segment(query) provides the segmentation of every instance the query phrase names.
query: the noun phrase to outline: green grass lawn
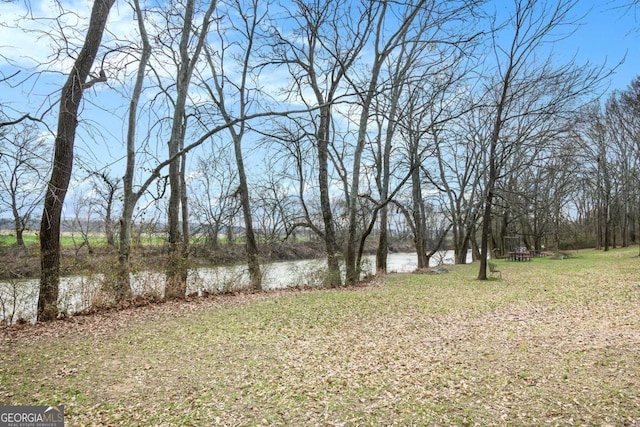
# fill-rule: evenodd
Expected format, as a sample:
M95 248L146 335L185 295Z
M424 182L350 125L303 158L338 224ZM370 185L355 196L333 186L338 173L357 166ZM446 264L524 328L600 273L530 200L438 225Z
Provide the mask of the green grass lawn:
M170 303L84 317L4 333L0 346L0 405L65 404L67 426L102 425L142 426L155 425L250 425L320 426L441 425L640 425L640 262L636 248L608 252L580 251L567 260L534 259L530 262L497 261L504 280L476 281L478 264L451 267L449 273L438 275L400 274L368 287L329 291L297 291L219 297L182 303Z

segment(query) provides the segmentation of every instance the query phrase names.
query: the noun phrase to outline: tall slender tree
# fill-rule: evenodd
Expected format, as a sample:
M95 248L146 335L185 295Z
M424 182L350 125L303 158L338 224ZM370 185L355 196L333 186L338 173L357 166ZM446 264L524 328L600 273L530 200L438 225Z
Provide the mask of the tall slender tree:
M397 11L389 10L393 7L385 2L381 4L375 21L374 46L374 52L369 72L363 89L356 84L355 90L360 92L360 115L357 130L357 138L353 153L353 163L350 171L351 175L347 196L348 208L348 231L345 252L346 277L345 281L347 285L354 285L359 279L359 267L357 263L357 244L360 238L358 231L359 194L361 178L361 163L365 145L367 141L373 100L378 93L379 80L386 59L404 45L407 41L405 36L409 33L414 22L421 13L425 12L424 7L426 0L422 0L413 5L407 5L403 10ZM387 28L388 14L396 19L398 15L402 17L397 25L396 30L386 35Z
M251 92L257 92L248 85L258 77L251 74L253 69L252 60L258 47L259 31L265 16L259 9L266 6L255 0L250 0L246 5L239 1L232 2L221 14L238 16L237 23L225 22L217 27L218 46L205 46L206 57L209 67L210 79L203 79L203 83L217 111L222 117L228 128L233 145L238 175L238 185L237 192L243 212L246 254L251 286L254 290L260 290L262 286L262 273L260 267L258 246L254 230L252 210L243 147L243 141L248 131L248 124L244 121L233 123L236 118L246 116L254 100ZM237 82L228 70L232 69L232 60L240 69Z
M122 213L119 224L118 272L114 289L114 295L117 302L121 302L131 294L130 279L131 231L134 211L136 204L152 181L148 180L140 189L134 191L134 177L136 170L136 132L138 121L138 112L140 99L143 93L145 77L152 50L147 31L143 12L139 0L133 0L134 10L140 36L141 47L139 51L140 55L134 84L129 104L126 139L126 160L125 173L123 179L123 196Z
M169 167L169 179L170 191L168 211L169 255L166 271L166 277L165 298L185 298L186 292L188 243L189 236L181 234L180 217L185 228L188 224L188 215L185 201L186 189L184 185L184 162L183 158L186 154L184 144L187 126L187 116L186 105L189 94L190 83L201 54L204 48L212 21L212 17L217 5L216 0L210 0L202 14L200 26L195 25L194 20L198 19L197 0L186 0L182 13L177 57L175 83L175 98L171 101L173 109L170 138L167 145L170 162Z
M482 215L479 280L487 280L487 265L492 219L498 181L519 167L513 160L512 155L520 145L553 140L553 134L563 131L557 125L563 126L561 118L576 109L582 97L594 91L603 77L602 69L595 69L589 64L579 65L572 61L562 64L554 61L551 53L543 54L551 42L568 35L560 31L563 27L577 24L570 15L577 5L577 0L548 1L544 0L514 0L512 9L505 25L493 33L493 51L495 71L487 87L488 94L492 97L486 110L489 126L487 146L487 173Z
M106 76L103 70L89 80L88 79L100 46L110 10L116 0L94 0L88 29L85 37L83 46L75 60L66 82L61 91L59 112L54 151L53 168L46 192L40 230L41 265L40 286L37 311L37 320L42 321L51 321L56 319L58 314L57 302L59 289L60 259L60 229L62 209L72 173L74 156L74 145L78 120L78 114L84 91L97 82L106 81Z
M318 109L310 113L309 121L314 130L313 137L317 162L317 176L322 222L322 228L314 227L325 243L328 270L326 282L329 287L336 287L342 284L340 268L340 247L334 218L330 180L331 154L336 135L334 112L336 102L344 92L347 76L369 41L379 6L378 2L350 2L342 0L332 2L295 0L289 17L296 27L292 30L296 37L292 37L275 26L271 29L273 42L275 46L275 58L270 59L271 64L287 66L292 79L290 90L290 99L304 102L307 107Z

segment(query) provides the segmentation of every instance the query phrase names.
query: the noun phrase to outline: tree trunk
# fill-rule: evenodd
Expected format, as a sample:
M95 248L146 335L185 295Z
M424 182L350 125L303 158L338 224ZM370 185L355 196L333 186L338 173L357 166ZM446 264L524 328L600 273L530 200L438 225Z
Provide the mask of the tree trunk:
M210 237L210 241L209 246L213 251L217 251L219 246L218 238L220 229L220 222L216 221L212 228L211 228L209 233Z
M182 238L180 226L181 213L180 209L182 194L182 183L180 165L181 158L178 154L184 134L183 130L185 126L184 119L184 107L188 85L184 77L186 64L183 63L178 75L177 96L178 100L175 104L171 135L168 146L168 153L169 159L173 159L169 165L169 176L170 193L168 207L168 258L166 270L165 298L170 299L180 299L186 296L186 283L183 279L183 271L186 267L186 263L182 256ZM182 53L184 60L187 53Z
M105 233L107 244L108 246L115 247L115 240L113 226L113 222L111 219L107 219L106 221L105 219Z
M364 98L360 117L357 140L353 155L353 161L351 183L348 196L348 211L349 217L347 242L345 256L345 281L347 285L355 285L359 279L360 273L360 267L357 263L356 249L358 238L358 223L357 218L359 202L359 191L362 155L366 141L371 104L376 91L378 78L380 72L382 57L377 57L374 61L371 78L368 89Z
M455 262L457 264L467 264L467 257L469 246L469 235L467 234L461 239L461 243L458 245L456 245Z
M353 285L359 280L360 267L357 263L356 245L359 238L357 217L359 204L359 191L362 156L367 137L371 106L374 98L377 94L379 89L379 79L383 64L395 49L407 42L406 35L418 13L423 7L424 2L421 0L413 4L408 5L407 14L403 18L397 30L383 44L380 32L384 25L387 9L387 3L382 3L379 13L376 28L373 62L371 66L371 73L366 90L361 96L361 107L356 145L353 154L353 165L351 171L351 181L348 196L347 194L349 220L347 241L345 255L346 284Z
M235 239L234 235L233 224L233 220L232 216L229 220L228 224L226 227L226 243L227 245L231 245L233 244Z
M73 152L78 120L78 113L84 89L95 82L107 80L102 71L100 77L86 84L87 79L99 48L109 12L116 0L94 0L89 26L82 49L77 58L66 82L61 91L60 106L54 149L53 169L46 192L40 230L41 267L40 284L40 291L38 299L37 321L51 321L56 319L58 314L57 302L59 289L60 257L60 228L62 208L67 191L73 166Z
M457 216L452 210L452 218L453 216L452 225L452 235L454 251L454 263L458 264L459 255L463 250L462 229L456 216Z
M425 269L429 267L429 258L427 255L426 247L424 239L418 235L414 237L414 243L417 254L417 269Z
M20 249L25 247L23 236L24 228L24 222L21 217L16 207L17 205L15 201L15 197L16 196L12 195L12 207L16 236L16 244Z
M241 137L234 132L231 127L234 143L234 148L238 170L239 186L239 193L245 228L245 242L251 290L262 290L262 273L260 267L258 247L253 228L253 223L249 193L241 146Z
M134 0L137 20L142 42L142 50L135 83L129 107L126 149L126 166L123 181L123 210L120 222L118 269L113 291L116 303L120 303L131 295L130 276L131 237L133 212L140 195L146 190L145 186L135 193L133 189L133 180L135 171L136 159L135 135L137 120L137 110L142 91L146 69L151 53L151 48L145 26L142 11L138 0Z
M342 282L339 261L340 256L338 247L330 201L328 174L329 138L330 130L330 112L329 107L322 107L320 110L320 122L318 134L316 138L317 142L317 152L319 164L318 177L321 209L324 226L324 232L325 248L327 256L327 270L326 285L329 287L340 287Z
M182 262L183 268L180 269L181 279L181 283L184 284L184 294L186 297L187 289L187 280L189 264L189 240L190 236L189 229L189 207L187 193L187 184L185 178L185 172L187 159L187 155L184 153L181 157L180 172L180 215L182 219L182 244L180 247L180 254L182 258ZM182 138L180 145L180 150L184 149L184 138Z
M165 297L171 299L184 299L186 295L186 282L188 263L184 252L187 236L182 235L180 228L181 211L180 207L184 192L181 174L181 160L184 154L180 157L179 153L184 146L185 131L187 126L186 111L186 103L191 78L197 61L204 44L211 21L210 18L216 7L216 1L211 1L205 13L202 17L202 25L199 34L194 30L193 19L196 14L194 0L187 0L184 10L184 18L179 47L179 59L176 81L176 96L172 121L171 134L168 145L169 161L169 172L170 194L168 210L169 245L168 261L166 271ZM197 46L189 53L189 44L194 38Z
M477 241L477 237L475 233L470 236L471 247L472 261L473 262L478 261L481 257L481 253Z
M180 160L178 156L169 166L170 195L168 209L168 227L169 237L168 257L166 269L166 274L165 297L168 299L181 299L185 297L186 293L186 281L183 280L183 272L186 268L186 261L183 259L181 251L182 247L182 239L180 227L180 203L182 194L180 172ZM169 157L172 158L177 155L179 147L176 142L170 143L169 152ZM181 123L177 125L181 128Z
M114 300L119 303L130 297L131 293L130 280L130 265L131 243L131 234L133 210L135 203L130 203L129 198L125 196L122 216L120 222L119 251L117 272L115 282L110 290L113 292ZM127 194L125 189L125 194Z
M380 194L380 199L384 204L380 211L380 233L378 246L376 254L376 271L382 273L387 273L388 242L388 207L387 200L389 196L390 176L390 160L392 147L393 137L395 133L395 123L398 107L399 98L401 93L401 86L399 81L393 91L387 127L382 155L380 160L382 172Z
M604 251L608 251L611 249L612 237L612 217L611 213L612 207L612 189L610 176L609 171L609 165L605 163L604 169L605 191L605 198L604 221L605 228L604 231Z
M21 248L24 248L25 246L23 236L24 228L22 227L17 227L16 230L16 245Z
M105 215L105 234L108 246L115 247L114 235L113 222L111 217L112 213L114 190L110 188L108 197L106 210Z
M480 269L478 275L478 280L487 280L487 274L488 250L492 221L492 213L494 190L497 179L496 158L496 150L500 131L501 115L501 107L499 111L492 137L489 158L489 174L487 182L487 186L482 219L481 244L480 248Z
M489 189L487 193L483 215L481 238L480 255L480 268L478 276L478 280L487 280L487 269L488 249L492 218L493 189ZM491 169L494 169L492 165Z
M420 179L420 167L414 167L412 171L412 196L413 212L412 212L415 229L414 234L414 243L417 254L417 269L425 269L429 267L429 261L426 248L426 227L424 215L424 204ZM413 162L419 162L419 158L415 158Z
M380 228L378 245L376 253L376 272L384 275L387 271L388 243L388 205L384 205L380 211L380 221L379 226ZM383 198L386 199L386 194Z
M181 187L181 207L182 229L182 234L183 238L181 251L184 258L187 259L189 254L190 240L189 217L188 196L187 192L185 172L186 170L186 154L181 155L181 169L180 173Z
M510 64L503 79L500 98L498 100L495 119L494 120L489 143L489 174L487 178L486 189L484 203L484 210L482 216L481 244L479 249L480 253L480 267L478 275L478 280L487 280L488 247L492 221L492 212L494 192L498 177L497 163L498 161L498 145L503 125L503 112L508 100L508 94L511 81L512 64Z
M630 214L628 210L629 209L627 201L625 201L624 210L625 210L622 216L621 233L622 247L625 248L629 246L629 238L630 234L629 227L630 222L629 220ZM629 200L629 196L627 195L626 200Z

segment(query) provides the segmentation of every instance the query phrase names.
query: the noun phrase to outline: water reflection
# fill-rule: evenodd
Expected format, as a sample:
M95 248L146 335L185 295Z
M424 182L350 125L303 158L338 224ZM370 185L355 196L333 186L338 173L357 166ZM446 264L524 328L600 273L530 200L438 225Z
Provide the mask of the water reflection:
M262 265L263 273L263 288L267 290L300 286L322 286L326 263L324 259L277 262ZM193 269L189 271L187 281L187 294L218 293L244 289L249 285L248 269L243 265ZM0 319L12 324L20 319L35 322L38 290L38 279L5 282L0 282ZM61 277L60 282L59 309L61 313L73 314L86 309L103 298L101 287L104 276L99 274L88 276ZM164 294L165 276L162 272L144 271L131 274L131 287L135 295L155 295L160 297ZM387 266L388 272L411 272L417 268L417 258L415 253L393 253L388 255ZM431 266L443 264L453 264L453 251L443 251L431 258ZM375 256L366 256L363 262L363 272L371 274L375 273Z

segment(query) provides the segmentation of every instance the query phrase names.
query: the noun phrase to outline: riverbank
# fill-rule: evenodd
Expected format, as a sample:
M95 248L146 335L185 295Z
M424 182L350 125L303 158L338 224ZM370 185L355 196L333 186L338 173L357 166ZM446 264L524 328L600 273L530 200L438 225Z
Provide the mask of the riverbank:
M63 246L61 257L61 274L65 276L97 274L110 271L118 256L116 248L105 245L93 245L90 250L86 247ZM40 271L39 247L32 243L23 248L7 245L0 245L0 280L39 278ZM324 244L319 241L299 241L297 242L271 242L260 245L260 255L263 262L287 261L313 259L321 259L325 257ZM215 250L201 244L191 244L189 263L192 268L236 265L246 262L246 252L243 244L239 243L221 244ZM133 270L152 270L163 271L166 261L167 248L164 244L138 246L133 248L131 258ZM391 243L391 252L412 252L414 248L411 240L398 240ZM366 248L366 253L375 253L375 242L371 239Z
M47 324L4 331L0 343L0 401L5 405L64 404L67 425L159 426L164 425L344 425L638 425L640 421L640 265L634 248L607 252L581 251L566 261L537 258L527 263L497 261L504 279L477 282L477 264L453 266L443 275L397 274L363 287L334 290L275 291L262 293L215 296L83 316Z

